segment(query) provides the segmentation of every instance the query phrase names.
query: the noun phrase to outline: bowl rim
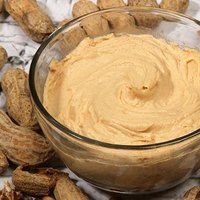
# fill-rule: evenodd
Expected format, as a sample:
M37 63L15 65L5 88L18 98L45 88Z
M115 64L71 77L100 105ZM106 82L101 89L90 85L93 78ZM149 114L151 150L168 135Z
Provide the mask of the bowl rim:
M195 137L196 136L200 135L200 128L183 136L170 140L152 144L142 145L127 145L107 143L83 136L71 130L57 121L54 117L49 114L49 113L44 107L37 94L35 86L35 71L37 63L43 51L52 40L60 33L67 28L69 28L74 25L78 23L82 20L86 18L97 14L109 12L114 11L120 12L124 11L129 12L137 12L154 13L166 15L180 19L186 19L191 21L200 26L200 21L192 17L179 13L171 11L158 8L142 7L138 8L134 8L130 6L124 6L126 7L112 8L106 9L90 13L77 18L71 20L53 32L41 45L35 54L31 63L29 74L29 86L32 99L36 107L45 119L51 124L66 135L78 140L89 144L112 149L135 150L145 150L163 147L180 143Z

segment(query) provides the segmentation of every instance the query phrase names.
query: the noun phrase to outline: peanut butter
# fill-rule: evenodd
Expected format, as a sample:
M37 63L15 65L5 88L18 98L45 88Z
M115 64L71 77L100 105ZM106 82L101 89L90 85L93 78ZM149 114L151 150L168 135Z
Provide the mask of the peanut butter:
M50 114L61 123L70 129L84 136L107 143L133 145L150 144L162 142L174 139L185 135L199 128L200 126L200 52L189 48L183 49L176 45L154 37L149 35L136 35L126 34L117 36L111 35L96 38L94 39L86 38L68 55L61 61L52 61L44 91L43 103Z

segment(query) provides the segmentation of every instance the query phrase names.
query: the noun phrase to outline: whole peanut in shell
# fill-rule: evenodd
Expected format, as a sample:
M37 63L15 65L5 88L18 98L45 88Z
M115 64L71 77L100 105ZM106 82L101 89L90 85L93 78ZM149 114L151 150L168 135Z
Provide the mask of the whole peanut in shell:
M8 161L6 157L2 151L0 151L0 173L1 175L4 171L5 172L9 165Z
M53 32L55 28L52 21L48 15L39 7L36 0L5 0L5 6L6 10L20 26L25 32L33 40L37 42L42 42L47 36Z
M0 45L0 68L1 70L7 61L8 56L6 50L2 47Z
M3 91L5 94L7 99L6 103L7 111L9 115L15 122L21 126L26 127L33 129L37 128L38 124L33 104L32 104L29 90L28 85L28 74L24 71L21 69L13 69L11 68L3 75L1 84L2 86Z
M162 0L161 5L160 3L160 8L165 9L172 10L172 11L184 13L187 9L189 5L189 0Z
M6 114L6 113L1 110L0 111L0 148L6 157L12 162L17 165L38 165L43 163L50 159L54 154L54 153L50 145L44 137L31 130L27 128L21 127L14 124Z
M81 25L82 28L84 29L88 36L93 37L100 36L109 33L110 30L109 29L108 21L98 14L99 15L95 15L82 20ZM100 9L94 3L88 0L80 0L74 4L72 12L74 18L75 17L79 17L83 15L88 14L92 12L98 11Z
M159 23L160 19L159 17L151 15L152 14L142 14L134 13L133 15L135 19L137 25L140 26L151 28L156 26ZM146 7L159 8L159 6L156 0L128 0L128 4L129 6L138 7Z

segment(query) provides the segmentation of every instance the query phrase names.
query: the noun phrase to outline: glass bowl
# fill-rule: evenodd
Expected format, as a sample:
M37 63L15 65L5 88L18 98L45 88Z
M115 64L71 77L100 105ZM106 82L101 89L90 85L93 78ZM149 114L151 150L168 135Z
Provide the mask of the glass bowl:
M39 123L43 131L55 150L66 165L70 169L77 175L91 184L99 188L109 191L121 193L129 193L138 194L151 193L168 189L181 183L186 180L195 172L200 168L200 130L197 130L182 137L160 143L147 145L137 145L133 146L127 145L115 145L98 141L79 135L58 122L45 109L43 105L43 92L51 61L55 59L60 60L75 48L86 35L84 31L80 27L84 27L86 21L90 19L96 19L97 16L103 17L107 14L114 13L132 16L135 20L131 21L128 26L110 21L109 24L109 32L116 34L126 33L135 34L149 34L155 37L179 44L179 46L200 49L200 22L192 18L176 13L159 9L147 8L140 8L122 7L124 8L109 9L89 14L69 22L54 32L41 46L35 55L31 64L29 84L33 102L34 102ZM96 24L93 23L94 26L87 32L88 37L96 37L100 35L108 34L108 30L104 30L96 31Z

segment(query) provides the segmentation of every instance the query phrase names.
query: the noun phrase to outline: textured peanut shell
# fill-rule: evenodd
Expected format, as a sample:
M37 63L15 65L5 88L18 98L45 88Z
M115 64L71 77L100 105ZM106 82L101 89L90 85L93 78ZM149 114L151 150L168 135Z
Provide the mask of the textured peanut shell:
M162 0L161 5L160 3L160 8L165 9L166 9L178 12L184 13L187 9L189 5L189 0Z
M97 0L97 5L100 9L104 9L118 7L125 6L126 5L123 0Z
M96 16L89 17L86 19L82 20L81 25L89 37L94 37L102 35L109 33L109 28L108 21L105 19L100 15L94 15ZM74 18L75 17L79 17L86 14L96 11L100 10L99 9L94 3L88 0L80 0L74 4L72 12Z
M111 28L115 31L122 31L126 32L131 31L131 30L134 26L135 25L135 21L133 17L127 14L114 12L112 13L107 13L103 14L103 17L108 21ZM98 0L97 3L97 4L100 8L101 9L105 9L112 8L116 7L125 6L125 4L123 0L108 0L110 1L104 0Z
M107 13L103 14L103 17L109 22L110 28L111 28L115 31L127 32L131 32L132 30L135 26L135 22L134 17L127 14L121 13L117 13L113 12L111 13Z
M76 18L89 13L94 12L99 10L99 9L92 1L88 0L80 0L76 2L73 7L72 12L73 17Z
M41 199L43 200L56 200L54 198L49 196L46 196Z
M199 200L200 198L200 186L196 186L192 188L188 191L186 193L183 198L183 200Z
M36 165L41 164L50 159L54 154L54 153L51 147L45 138L33 131L29 129L15 125L6 114L6 113L1 110L0 111L0 147L3 152L10 161L17 165L25 165L23 164L32 165Z
M0 45L0 68L1 70L7 61L8 56L6 50L2 47Z
M154 27L159 23L160 19L159 17L154 16L150 14L133 14L134 17L137 25L140 26L142 26L150 28ZM159 6L156 0L128 0L128 4L129 6L138 7L149 7L158 8Z
M60 37L60 41L59 39L61 50L62 48L62 52L63 56L67 55L70 51L74 49L83 39L87 36L86 33L83 28L82 28L78 26L79 27L75 27L65 33L63 33Z
M61 27L70 21L70 19L65 19L58 24L58 28Z
M55 186L57 181L61 178L66 177L69 175L61 171L51 168L41 168L23 167L21 166L14 170L12 177L13 184L14 184L16 189L25 193L29 195L38 196L47 196L51 193Z
M4 8L4 0L0 0L0 12L2 12Z
M6 103L7 111L10 117L21 126L26 127L33 129L36 129L38 126L38 124L33 104L32 104L29 90L28 85L28 74L24 71L20 69L10 69L3 75L1 84L2 86L3 91L5 94L7 99Z
M67 177L63 178L62 178L57 181L54 191L54 195L56 199L57 200L70 200L74 199L79 200L89 200L89 199L81 190L81 189L76 186L73 181L72 181Z
M36 0L5 0L5 7L7 11L13 18L21 27L29 37L31 37L34 41L38 42L42 42L48 35L54 31L54 27L53 23L50 18L38 5Z
M128 5L131 6L144 7L142 6L151 7L159 7L156 0L128 0Z
M24 200L24 198L21 192L15 190L12 185L8 182L6 182L3 189L0 192L0 200Z
M0 173L1 175L4 171L5 172L9 165L8 161L6 157L3 153L4 152L0 151Z

